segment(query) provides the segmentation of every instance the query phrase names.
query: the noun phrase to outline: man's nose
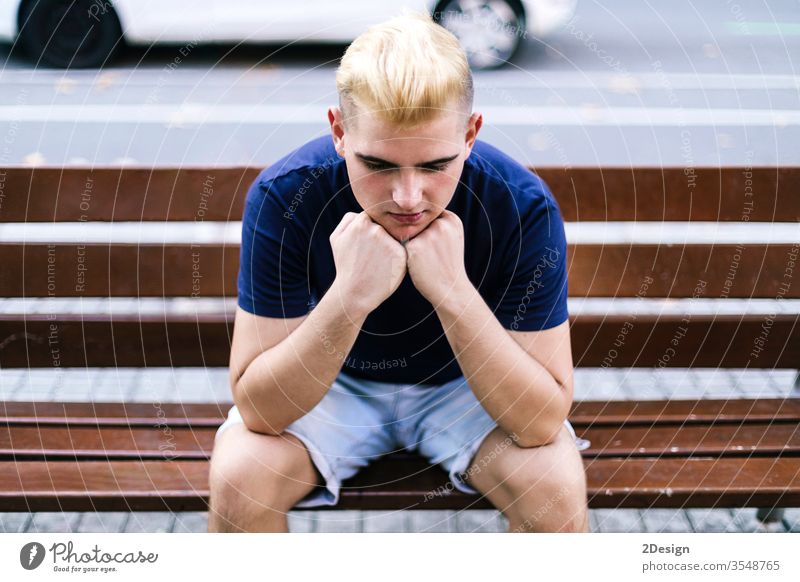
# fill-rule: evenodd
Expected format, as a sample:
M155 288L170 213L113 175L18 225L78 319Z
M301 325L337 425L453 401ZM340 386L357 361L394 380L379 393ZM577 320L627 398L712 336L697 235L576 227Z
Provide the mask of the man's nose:
M414 169L408 168L404 168L399 172L400 176L394 186L393 193L393 199L398 208L407 212L412 212L419 209L419 204L422 199L422 190L421 183Z

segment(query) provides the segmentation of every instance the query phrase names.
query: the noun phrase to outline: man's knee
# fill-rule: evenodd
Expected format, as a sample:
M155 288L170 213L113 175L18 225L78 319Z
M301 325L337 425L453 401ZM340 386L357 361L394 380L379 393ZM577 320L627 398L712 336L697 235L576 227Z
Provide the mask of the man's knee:
M521 459L516 469L507 475L503 484L511 501L506 512L513 528L518 528L522 531L586 531L587 511L586 478L582 460L566 427L558 440L542 447L516 450Z
M511 531L565 532L583 532L587 530L588 509L584 489L571 483L547 483L546 487L539 489L536 494L529 492L521 494L504 512L509 521Z
M212 509L224 511L240 506L253 510L255 505L260 506L263 511L288 511L301 499L310 492L317 482L317 474L303 444L293 435L272 436L253 433L240 424L229 428L217 439L211 459L209 481Z
M570 488L585 481L585 471L578 452L561 443L553 443L534 449L521 449L522 460L518 466L518 470L512 472L507 479L509 483L519 489L528 489L532 484L541 488L560 490L566 486Z

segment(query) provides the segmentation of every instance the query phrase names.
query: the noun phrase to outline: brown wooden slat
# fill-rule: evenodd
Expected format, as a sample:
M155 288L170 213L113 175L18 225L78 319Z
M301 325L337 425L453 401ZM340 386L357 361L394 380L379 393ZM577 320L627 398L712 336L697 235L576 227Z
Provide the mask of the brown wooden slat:
M642 317L615 315L606 316L578 315L571 319L571 339L575 366L614 367L691 367L714 368L796 368L800 358L800 315L782 314L768 320L766 316L758 315L737 316L725 315L714 317L691 315L685 320L682 316Z
M168 510L177 511L205 510L208 496L208 461L33 461L17 463L3 460L0 464L0 511L151 511Z
M217 427L222 423L233 402L211 403L164 403L158 402L146 403L88 402L37 402L9 401L0 403L0 426L12 424L18 426L27 424L65 426L151 426L158 424L170 426Z
M183 220L237 220L241 218L244 200L247 191L259 172L258 168L241 167L155 168L9 168L5 170L4 200L0 208L0 222Z
M235 245L200 245L54 244L0 244L0 261L5 267L0 277L0 297L110 297L114 296L153 297L195 296L199 297L236 296L239 258L239 247ZM742 298L767 297L800 298L800 285L781 286L791 245L746 245L743 249L733 245L589 245L569 246L569 292L572 297L664 297Z
M0 244L0 263L5 266L0 278L0 296L33 297L194 297L225 296L236 297L239 254L239 246L212 245L58 244Z
M712 422L716 424L750 422L800 422L800 398L765 398L763 399L731 399L727 400L711 399L696 400L600 401L574 401L569 418L574 427L667 424L677 424L683 426L699 423L707 424Z
M136 366L227 366L228 362L233 315L229 313L197 316L170 316L167 322L159 316L118 316L112 321L103 316L55 315L44 314L21 316L0 313L0 367ZM796 368L800 358L800 315L782 314L767 322L766 317L758 315L716 317L692 315L687 326L681 316L600 316L580 315L572 318L571 336L574 362L577 366L628 367L709 367Z
M109 425L100 426L74 425L51 426L19 425L8 425L0 428L0 459L5 460L81 460L106 459L117 460L156 460L169 461L177 459L204 460L210 459L217 427L173 427L162 425L121 427Z
M731 424L689 425L681 427L657 425L649 427L575 428L578 436L590 440L592 446L584 452L584 457L620 457L624 458L645 457L738 457L800 455L800 420L792 423L781 424L773 423L735 425Z
M210 457L214 442L215 428L180 428L161 423L152 427L28 426L8 426L0 429L0 459L39 460L75 459L84 460L96 458L123 459L206 459ZM764 423L687 425L682 427L660 425L615 427L576 427L577 436L590 440L592 446L583 452L583 457L685 457L689 456L726 457L800 455L800 420L792 423Z
M796 194L800 189L800 168L676 168L636 168L536 168L537 172L550 186L566 219L572 221L640 220L645 221L741 221L744 214L752 221L778 221L795 222L800 220L800 199Z
M685 169L680 167L660 168L541 168L536 169L553 191L567 220L669 220L740 221L746 212L752 221L800 221L800 199L795 195L800 189L800 167L779 168L769 167L748 169L739 167ZM178 168L56 168L5 168L4 200L0 210L0 222L108 220L220 220L239 219L246 191L261 169L252 167ZM212 195L204 194L204 186L211 186ZM746 189L751 185L753 197L746 197Z
M97 458L120 459L147 459L162 460L185 459L209 459L213 446L216 428L177 428L163 423L150 427L92 427L88 426L54 427L20 426L0 427L0 458L23 460L55 460L65 458L73 458L79 460Z
M0 314L0 337L4 338L5 346L0 352L0 367L104 366L228 366L233 314L170 317L168 323L156 316L119 316L113 319L102 316L62 316L48 320L46 316L27 316L25 321L19 321L10 316Z
M800 285L788 285L784 275L789 264L789 253L797 254L796 246L780 244L767 245L749 244L741 246L724 244L621 245L613 244L598 245L587 244L569 246L569 293L575 297L645 297L752 298L757 297L772 298L800 298Z
M667 507L671 508L692 507L794 507L800 502L800 457L781 458L717 459L598 459L585 461L590 508L642 507Z
M204 510L208 496L207 461L111 461L15 462L2 461L0 465L0 511L94 511ZM796 506L800 501L800 458L717 459L595 459L585 461L590 508L641 507L690 507ZM439 469L413 465L398 466L382 460L346 483L338 509L384 509L388 508L449 509L490 507L486 501L459 493L438 496L429 494L446 485L446 474Z

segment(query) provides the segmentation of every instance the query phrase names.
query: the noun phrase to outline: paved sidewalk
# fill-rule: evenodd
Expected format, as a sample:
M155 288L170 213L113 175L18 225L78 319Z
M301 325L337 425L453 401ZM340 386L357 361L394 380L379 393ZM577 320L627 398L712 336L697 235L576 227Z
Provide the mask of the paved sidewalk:
M0 400L42 400L172 402L230 402L227 370L222 368L193 368L109 369L98 368L44 370L0 369ZM576 369L575 399L628 399L785 397L792 393L797 372L790 370L711 370L591 369ZM499 512L488 510L465 511L297 511L289 513L290 530L300 532L498 532L506 530L506 521ZM755 518L755 508L737 509L640 509L590 510L591 530L597 532L800 532L800 509L788 509L782 522L763 525ZM203 512L161 513L157 512L48 513L0 513L0 532L205 532L207 527L207 514Z

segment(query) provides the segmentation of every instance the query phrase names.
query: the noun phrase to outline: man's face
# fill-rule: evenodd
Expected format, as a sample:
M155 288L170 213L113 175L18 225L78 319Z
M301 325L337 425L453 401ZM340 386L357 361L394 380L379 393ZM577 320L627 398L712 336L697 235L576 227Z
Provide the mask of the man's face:
M481 114L472 114L465 129L464 116L454 104L435 119L411 129L402 129L391 125L363 109L355 109L345 132L340 108L331 108L328 113L336 149L345 160L352 190L358 203L374 222L380 225L398 241L409 240L424 230L448 205L457 187L465 160L469 155L482 122Z

